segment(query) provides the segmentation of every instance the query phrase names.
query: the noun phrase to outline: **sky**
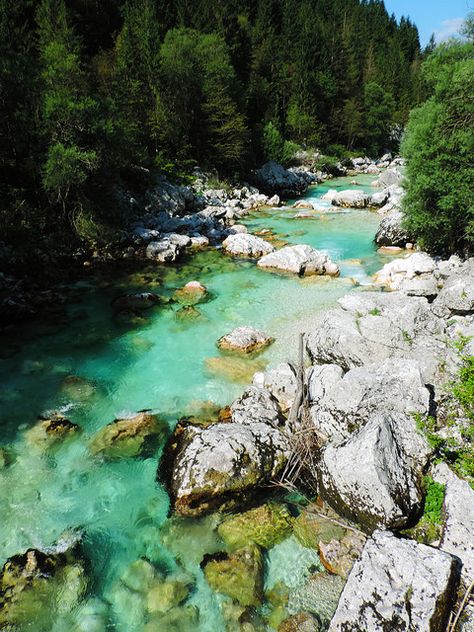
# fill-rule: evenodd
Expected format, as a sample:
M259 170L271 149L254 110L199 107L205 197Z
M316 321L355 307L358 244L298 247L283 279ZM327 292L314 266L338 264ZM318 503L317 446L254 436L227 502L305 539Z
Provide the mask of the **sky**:
M469 11L474 11L474 0L385 0L385 4L386 8L389 13L394 13L398 19L403 15L408 16L418 27L422 46L426 46L433 32L438 42L456 34L463 20Z

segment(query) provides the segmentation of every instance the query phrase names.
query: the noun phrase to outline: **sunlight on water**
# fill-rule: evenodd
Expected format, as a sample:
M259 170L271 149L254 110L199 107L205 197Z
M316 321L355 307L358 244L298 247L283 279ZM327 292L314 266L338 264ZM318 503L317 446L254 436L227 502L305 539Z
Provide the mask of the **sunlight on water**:
M157 458L106 461L92 455L86 445L92 433L116 418L144 409L154 409L171 424L203 406L229 404L251 380L252 374L267 365L296 357L298 332L315 327L322 313L358 284L367 284L382 262L372 242L379 217L367 211L333 212L319 197L330 188L348 188L349 179L339 179L311 189L305 197L324 211L309 219L294 219L298 211L289 207L259 212L245 220L250 232L269 230L287 243L307 243L327 253L341 268L341 278L293 278L258 269L253 262L233 260L216 251L200 253L173 269L150 267L137 273L116 273L113 280L103 277L77 283L74 297L62 322L27 328L7 342L18 352L1 361L0 414L2 421L2 443L13 463L0 471L0 562L31 547L47 549L67 530L81 531L88 565L87 599L64 613L52 613L54 630L115 630L131 632L198 629L203 632L219 632L225 629L220 605L222 598L210 589L198 564L203 555L220 549L209 522L169 520L169 499L163 487L156 482ZM116 314L110 302L123 292L152 291L165 298L190 280L198 280L208 288L210 300L197 306L196 319L182 318L177 303L162 304L138 317L126 318ZM240 324L261 328L277 341L255 360L237 360L221 355L215 345L218 338ZM82 433L49 451L38 446L25 431L47 410L58 410L82 428ZM281 580L295 584L307 573L309 556L291 539L274 548L267 556L267 583ZM149 612L153 586L174 580L189 597L159 618ZM128 587L130 566L143 556L154 566L139 571L152 574L148 591ZM49 630L52 624L36 620L24 629ZM371 177L361 177L361 185L368 191Z

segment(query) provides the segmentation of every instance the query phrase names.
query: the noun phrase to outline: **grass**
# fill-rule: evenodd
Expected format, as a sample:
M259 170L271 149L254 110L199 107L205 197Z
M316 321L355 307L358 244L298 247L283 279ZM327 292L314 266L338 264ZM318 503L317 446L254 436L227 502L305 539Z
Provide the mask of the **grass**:
M421 543L430 544L441 537L443 518L443 505L445 493L445 486L436 482L432 478L427 476L424 480L425 494L423 515L415 526L409 529L404 530L403 534Z

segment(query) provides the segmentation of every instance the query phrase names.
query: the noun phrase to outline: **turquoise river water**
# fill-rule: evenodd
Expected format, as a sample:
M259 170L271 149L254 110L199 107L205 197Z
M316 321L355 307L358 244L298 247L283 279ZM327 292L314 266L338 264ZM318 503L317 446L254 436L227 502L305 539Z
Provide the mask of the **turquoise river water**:
M0 361L0 445L16 455L12 464L0 471L0 562L31 547L44 548L52 545L64 531L81 528L90 577L86 600L65 615L59 603L50 615L50 624L33 621L25 630L73 630L134 632L190 629L184 620L151 627L141 601L119 581L128 566L142 556L172 572L186 572L192 579L192 590L185 604L197 613L191 628L197 632L225 631L220 595L210 590L198 565L204 553L218 550L219 544L207 520L169 518L169 498L156 477L159 453L154 458L107 461L92 458L85 445L90 434L116 418L144 409L154 409L172 425L182 415L191 414L209 403L225 406L240 394L257 369L296 357L298 333L317 325L318 319L342 295L370 282L370 276L385 262L372 243L379 219L376 214L363 210L317 213L310 219L295 219L296 210L285 208L258 211L244 221L251 233L270 229L279 240L291 243L307 243L327 253L341 268L341 278L301 278L279 275L258 269L254 262L234 260L215 250L202 252L173 267L150 266L134 272L119 270L112 276L90 277L74 285L72 299L55 321L25 327L2 342L4 359ZM200 318L187 320L177 317L177 304L162 304L134 319L117 316L110 302L122 293L150 290L165 298L190 280L198 280L208 288L212 299L199 305ZM24 434L41 413L57 409L84 429L83 435L48 454L34 448ZM266 586L281 579L289 586L297 584L316 554L289 539L266 554ZM221 356L216 347L217 338L244 323L260 328L274 337L276 342L255 359L244 361ZM350 188L348 179L341 178L311 189L304 197L326 212L328 207L319 197L330 188ZM360 176L361 187L369 191L372 176Z

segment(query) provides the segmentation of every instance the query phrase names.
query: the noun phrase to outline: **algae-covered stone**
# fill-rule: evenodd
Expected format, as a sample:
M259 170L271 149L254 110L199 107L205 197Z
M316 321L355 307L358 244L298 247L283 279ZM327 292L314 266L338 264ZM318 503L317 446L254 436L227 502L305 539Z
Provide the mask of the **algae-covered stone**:
M218 533L227 545L232 548L246 546L250 541L264 548L271 548L291 534L293 519L287 508L283 505L275 503L268 503L259 507L231 517L225 520L218 526Z
M159 443L166 435L167 426L154 415L148 412L141 412L133 417L124 419L118 419L99 430L92 438L89 445L92 454L100 454L110 458L141 456L153 453Z
M325 567L330 573L337 574L344 578L347 578L355 562L361 555L366 539L363 535L355 532L347 532L345 536L339 540L334 539L327 543L323 542L319 542L319 552L321 561Z
M259 548L255 545L249 545L230 554L218 554L212 557L204 566L204 574L211 588L234 599L244 606L258 606L262 598L263 582L263 559Z
M187 597L189 593L189 589L185 582L170 579L162 582L156 582L147 594L147 611L150 613L165 613L182 603Z
M81 427L60 415L53 415L48 418L41 418L33 427L26 431L25 438L30 445L34 445L43 449L56 445L74 436L80 432Z
M185 305L177 311L175 315L178 320L183 321L193 321L202 318L202 313L193 305Z
M77 560L73 549L60 553L49 554L30 548L26 553L11 557L4 565L0 574L0 629L5 630L26 629L34 620L36 632L50 632L53 626L54 618L58 612L63 614L71 612L78 604L86 591L86 577L82 563Z
M207 298L207 288L197 281L192 281L175 291L173 298L178 302L184 305L194 305L201 302Z
M122 583L130 590L138 592L147 592L155 580L156 576L156 571L152 564L144 559L138 559L128 566L121 578Z
M184 517L174 514L166 521L161 529L160 536L164 546L172 553L175 558L183 563L190 562L195 564L199 564L205 555L214 554L221 550L223 545L222 541L218 535L216 530L220 515L216 513L198 518L190 518Z
M229 333L223 336L218 340L217 345L221 350L234 351L244 353L252 353L263 349L269 345L275 340L272 337L261 331L249 326L242 326L235 329Z

